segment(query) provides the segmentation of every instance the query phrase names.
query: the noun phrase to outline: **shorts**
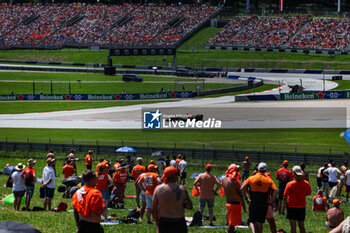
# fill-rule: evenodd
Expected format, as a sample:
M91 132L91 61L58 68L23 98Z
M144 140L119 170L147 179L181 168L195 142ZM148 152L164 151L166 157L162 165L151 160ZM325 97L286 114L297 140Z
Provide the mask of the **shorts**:
M54 197L54 193L55 189L54 188L50 188L46 187L45 189L44 187L44 198L47 199L52 199Z
M346 193L349 193L350 191L350 186L348 185L344 186L346 187Z
M278 200L281 201L283 200L283 196L286 185L285 182L284 184L280 184L279 187L278 192L279 190L278 195Z
M104 233L104 230L99 223L95 223L89 222L82 220L80 220L79 223L79 233Z
M186 222L184 218L159 218L159 224L158 233L186 233L188 232Z
M287 213L286 218L290 220L294 220L303 222L305 219L305 215L306 209L304 208L293 208L287 207Z
M330 188L332 188L338 184L338 182L328 182Z
M93 165L86 165L87 170L91 170L92 166Z
M242 178L241 176L242 181L246 180L249 176L249 171L242 171Z
M141 191L141 201L142 203L146 203L146 195L144 191Z
M32 198L34 193L34 190L35 186L26 186L26 198Z
M19 197L22 198L24 196L25 192L25 190L21 191L13 191L14 196L15 198Z
M183 172L180 178L183 179L185 179L187 177L187 173L185 172Z
M153 195L145 194L146 204L146 208L148 209L152 209L152 199Z
M212 199L199 199L199 205L200 209L204 209L206 205L207 202L208 209L213 209L214 207L214 198Z
M104 201L110 200L110 194L109 190L99 190L101 193Z
M322 188L324 189L328 189L329 187L329 183L324 181L322 181Z
M230 203L226 203L227 212L228 216L228 224L232 226L236 226L241 224L242 205L241 203L237 204Z
M345 183L345 176L341 176L340 179L340 184L342 187Z
M266 219L274 219L273 210L272 205L270 204L268 204L268 208L266 216Z
M318 177L317 178L317 185L318 187L322 187L322 178Z
M255 222L264 223L265 221L268 209L268 205L265 203L251 203L249 207L249 217L248 222Z

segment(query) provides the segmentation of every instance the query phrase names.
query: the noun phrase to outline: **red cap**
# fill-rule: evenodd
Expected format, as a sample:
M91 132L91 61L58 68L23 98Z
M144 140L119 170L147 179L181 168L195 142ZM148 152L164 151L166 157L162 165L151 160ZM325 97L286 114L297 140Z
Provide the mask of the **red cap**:
M245 160L249 160L249 157L247 156L246 155Z
M89 154L93 153L93 151L91 150L89 150L88 153Z
M205 167L206 170L210 169L211 170L212 169L212 165L211 164L207 164Z
M149 172L156 171L157 168L158 167L152 164L151 164L149 165L148 165L147 169Z
M339 205L341 203L339 199L334 199L333 202L334 205Z
M180 155L179 153L178 158L181 158L181 154Z
M154 164L154 160L150 160L150 164Z
M288 161L286 160L284 160L283 163L283 165L288 165Z
M177 169L171 166L170 166L166 168L165 169L163 174L163 178L162 178L165 184L166 183L168 182L168 178L169 178L177 174Z

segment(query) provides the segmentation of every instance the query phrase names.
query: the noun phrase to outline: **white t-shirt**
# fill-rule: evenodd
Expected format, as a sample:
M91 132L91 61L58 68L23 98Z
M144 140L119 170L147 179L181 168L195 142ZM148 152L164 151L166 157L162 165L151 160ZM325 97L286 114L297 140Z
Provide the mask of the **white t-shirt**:
M21 175L22 173L23 172L16 171L12 173L11 177L13 180L13 191L25 191L26 189L26 188L24 180Z
M347 180L346 185L349 186L350 186L350 169L346 171L345 175Z
M187 172L187 167L186 169L187 165L187 162L185 160L181 160L180 164L179 162L179 167L180 173L183 169L183 172Z
M172 166L176 168L177 168L177 164L176 159L175 161L174 159L170 161L170 166Z
M46 166L43 171L43 173L42 177L43 183L46 183L49 179L53 180L45 187L51 188L55 188L55 173L53 168L49 166Z
M337 178L337 174L341 172L340 171L338 168L334 167L329 167L331 168L328 168L324 171L327 172L329 174L329 178L328 182L338 182Z

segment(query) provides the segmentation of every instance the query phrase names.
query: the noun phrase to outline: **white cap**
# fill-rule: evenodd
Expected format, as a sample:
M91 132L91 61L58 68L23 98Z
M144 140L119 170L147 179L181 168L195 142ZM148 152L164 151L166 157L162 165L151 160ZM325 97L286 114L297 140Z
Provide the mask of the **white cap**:
M137 157L136 161L139 162L137 161L142 161L142 157Z
M259 162L258 169L260 171L266 171L267 167L266 163L262 162L260 164Z

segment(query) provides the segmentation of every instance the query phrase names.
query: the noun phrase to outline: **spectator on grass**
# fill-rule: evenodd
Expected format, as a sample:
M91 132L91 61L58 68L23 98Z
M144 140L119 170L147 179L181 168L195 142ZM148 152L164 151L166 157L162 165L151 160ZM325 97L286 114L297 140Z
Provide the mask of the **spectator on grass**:
M97 180L96 189L98 189L101 193L106 206L108 207L109 202L110 198L110 193L109 188L113 186L113 180L110 176L109 173L109 169L110 165L107 160L103 161L99 167L99 171L97 173ZM104 214L103 214L106 220L108 219L108 210L107 207L104 211Z
M85 185L74 193L72 200L72 204L74 208L74 214L79 233L89 233L91 232L102 233L104 232L100 225L101 215L106 211L107 207L104 203L102 195L100 191L95 188L97 182L97 178L95 172L88 170L83 173L82 177Z
M184 160L186 160L186 156L183 156L183 157L179 164L179 168L180 180L179 184L185 185L186 182L185 182L187 171L187 162Z
M348 169L345 174L345 179L346 195L346 200L347 202L349 198L350 186L350 169Z
M44 209L47 210L47 209L51 210L51 202L54 196L55 186L55 172L53 168L53 167L55 163L55 159L49 158L45 161L47 162L47 166L43 169L43 173L42 178L43 183L41 187L44 189Z
M340 188L337 194L337 197L340 197L341 195L342 190L344 185L345 185L345 174L347 170L347 168L349 165L348 161L344 161L344 163L341 167L340 172Z
M114 165L114 170L117 170L119 167L120 169L120 167L123 162L124 161L122 157L119 157Z
M99 162L96 166L96 173L100 172L99 171L99 168L105 160L102 158L98 160L100 161Z
M11 175L11 177L13 181L13 186L14 204L14 210L17 211L15 210L19 211L20 205L23 197L26 191L25 181L21 175L23 170L25 167L26 166L21 163L18 163L16 167L16 171L14 171Z
M91 157L91 156L93 153L93 151L91 150L89 150L85 158L86 164L86 168L87 170L91 170L92 169L92 165L93 161Z
M72 164L70 164L74 167L75 171L74 173L76 177L77 175L77 167L75 161L76 161L75 156L75 149L71 149L70 155L69 153L68 156L67 156L65 161L71 160L72 162Z
M115 172L113 178L115 186L114 186L113 190L113 194L117 195L116 196L116 202L117 204L119 209L124 209L124 195L126 187L126 183L128 175L126 168L128 168L125 164L121 164L121 165L122 166L118 167L118 171Z
M288 182L292 180L293 176L291 171L288 168L288 161L286 160L284 160L282 165L284 166L278 170L276 174L276 178L279 182L278 204L278 210L279 214L284 214L285 209L284 209L282 204L283 198L283 194L286 186Z
M165 168L166 168L166 162L165 162L163 157L162 156L158 159L157 163L158 171L159 176L162 177L163 177L163 173Z
M171 166L177 169L176 157L175 154L172 158L172 160L170 162L170 166Z
M338 226L344 219L344 212L339 208L341 203L339 199L334 199L332 203L333 203L334 207L328 210L326 218L327 218L327 222L325 224L327 228L331 228L332 229Z
M64 167L63 165L62 172L64 174L64 178L67 178L71 176L75 173L75 170L73 166L72 165L72 161L70 160L69 159Z
M338 226L329 232L330 233L350 233L350 216L348 216L345 220L341 222Z
M55 159L54 150L52 149L50 149L48 154L46 156L46 161L48 158ZM54 163L53 166L53 167L55 174L55 176L58 177L59 176L56 171L56 167Z
M142 167L142 159L143 158L139 157L137 159L137 165L133 168L131 173L134 178L134 181L136 193L136 199L137 207L140 208L140 199L141 189L137 183L137 181L139 177L141 174L146 172L146 169L143 165Z
M161 184L161 180L159 176L156 172L157 167L152 164L147 167L148 172L140 178L139 182L145 184L145 186L139 185L140 188L145 192L146 204L146 210L147 224L153 224L150 219L152 211L152 199L154 192L155 188L160 184Z
M249 171L251 164L249 160L249 158L250 157L246 156L244 161L242 163L242 173L241 182L242 182L248 178L249 176Z
M323 173L325 172L324 171L329 167L329 165L326 161L326 163L324 163L324 165L320 172L321 172L322 180L322 187L323 191L326 195L327 197L328 195L329 184L328 181L329 179L327 175Z
M323 197L323 192L321 188L318 192L318 194L313 197L312 211L326 211L328 210L327 199L324 195Z
M284 192L283 196L284 204L287 208L287 214L286 218L289 219L291 227L291 233L296 233L297 223L299 227L300 232L305 232L304 221L305 221L306 205L306 196L311 194L311 187L309 183L303 179L303 174L300 166L295 166L292 168L294 180L289 182L286 186Z
M26 210L29 211L30 211L29 205L30 207L31 198L33 197L35 184L36 178L35 169L32 167L34 167L36 162L34 159L30 158L28 161L28 167L24 169L23 173L22 171L22 176L25 182L26 188L26 202L25 200L26 206Z
M321 189L322 187L322 172L321 172L324 167L325 166L323 166L319 168L317 173L317 177L316 175L318 189Z
M143 186L145 190L145 187L146 189L145 182L141 182L140 179L147 173L143 172L145 173L141 173L137 179L135 183L136 186L138 186L138 189L142 191L140 191L141 193L141 207L142 208L138 207L140 210L140 217L142 221L143 217L143 216L145 212L146 208L146 196L145 191L139 186Z
M214 196L220 188L221 186L220 182L218 180L215 175L211 174L212 169L212 165L208 163L205 167L205 173L201 173L196 179L193 184L195 188L199 194L199 207L201 215L203 216L204 209L206 205L207 205L209 212L209 225L213 227L213 220L214 212L213 214L214 204ZM214 187L216 184L216 188L214 192Z
M303 179L309 182L309 176L308 172L305 171L305 168L306 166L304 162L302 162L301 164L300 162L300 166L302 170L303 175Z
M166 157L165 163L167 168L168 167L170 166L170 160L171 162L170 157L168 154Z
M158 230L159 233L165 233L169 232L178 233L187 233L187 227L186 222L184 216L184 209L193 209L192 202L185 187L182 185L179 186L177 183L178 176L177 171L174 167L168 167L164 170L164 174L163 178L164 184L158 185L155 189L152 202L153 216L157 224ZM178 190L175 194L174 190Z
M266 218L269 206L267 205L274 203L278 192L276 187L272 179L265 175L267 168L266 163L261 162L258 166L258 172L253 176L251 176L246 180L244 182L241 189L243 194L243 198L249 203L249 218L248 220L251 231L257 233L263 233L263 224ZM250 199L245 195L248 191L250 195ZM269 193L273 192L271 198L269 198Z
M331 167L328 168L323 171L323 174L327 176L328 176L328 182L329 186L331 189L338 184L338 180L337 177L339 172L340 174L340 170L339 169L335 167L335 162L331 162Z

